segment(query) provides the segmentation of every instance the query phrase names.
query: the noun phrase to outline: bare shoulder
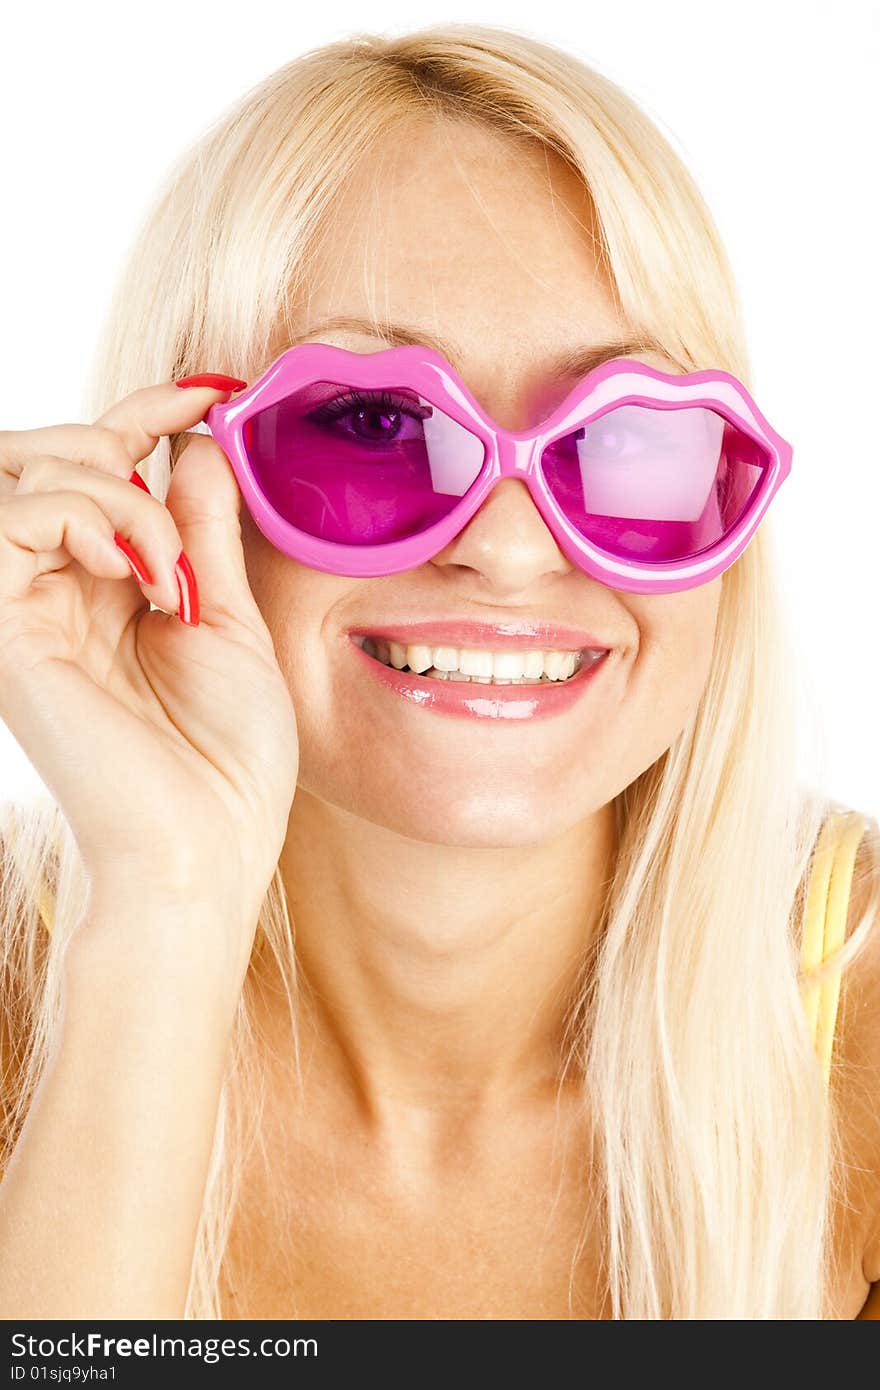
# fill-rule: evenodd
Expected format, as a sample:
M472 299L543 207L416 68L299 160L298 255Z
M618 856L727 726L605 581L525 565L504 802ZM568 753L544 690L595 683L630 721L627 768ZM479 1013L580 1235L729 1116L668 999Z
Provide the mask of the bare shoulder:
M871 819L858 847L848 908L847 938L865 922L866 942L843 974L835 1051L835 1084L840 1100L841 1121L850 1195L863 1234L864 1276L871 1284L880 1281L880 824Z

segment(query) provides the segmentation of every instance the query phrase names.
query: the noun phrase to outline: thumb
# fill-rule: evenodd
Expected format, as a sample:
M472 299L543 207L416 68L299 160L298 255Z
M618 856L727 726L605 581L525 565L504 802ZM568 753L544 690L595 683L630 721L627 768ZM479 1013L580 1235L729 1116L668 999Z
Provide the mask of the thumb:
M232 467L220 446L208 435L192 433L173 467L165 501L181 535L183 547L195 573L199 596L201 621L218 624L229 619L264 628L264 622L249 585L242 544L240 520L241 495Z

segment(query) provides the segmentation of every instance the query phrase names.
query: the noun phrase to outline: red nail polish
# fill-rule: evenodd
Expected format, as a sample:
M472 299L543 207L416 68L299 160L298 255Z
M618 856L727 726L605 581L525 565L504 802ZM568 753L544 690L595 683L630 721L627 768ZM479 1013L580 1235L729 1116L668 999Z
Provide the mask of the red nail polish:
M240 390L246 386L247 382L227 375L214 373L205 373L193 375L176 381L175 385L182 388L203 386L223 391Z
M140 582L152 585L154 581L148 568L140 555L119 533L114 531L114 540L117 546L126 557L136 577Z
M147 484L135 469L130 476L129 481L137 485L149 494L150 490Z
M179 596L179 615L182 621L193 626L198 625L200 616L200 605L198 588L194 571L185 551L181 551L175 566L175 574Z

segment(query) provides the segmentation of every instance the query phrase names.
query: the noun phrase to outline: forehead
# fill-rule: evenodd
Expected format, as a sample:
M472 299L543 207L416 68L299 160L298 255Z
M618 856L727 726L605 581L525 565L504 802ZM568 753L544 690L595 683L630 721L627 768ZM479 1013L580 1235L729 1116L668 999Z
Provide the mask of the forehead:
M284 346L288 347L308 341L330 343L355 352L372 353L397 346L412 345L426 347L441 355L462 377L468 374L467 354L457 342L447 334L441 336L425 325L382 321L365 316L342 313L328 315L311 322L297 334L286 339ZM542 360L533 353L533 363L539 363L544 381L563 383L585 375L596 367L614 358L641 360L662 370L678 370L676 364L659 343L648 335L623 334L614 337L590 339L586 336L552 356Z
M459 325L459 334L505 336L513 349L527 336L533 343L549 336L556 340L576 324L605 334L620 328L613 288L605 272L592 202L581 180L559 159L533 141L512 139L466 122L445 120L411 126L405 139L391 140L364 159L355 177L339 192L309 255L308 315L313 319L341 306L378 319Z
M412 126L405 137L378 147L336 198L306 258L305 292L286 325L277 349L311 339L366 353L403 343L419 343L441 353L495 416L523 423L542 418L581 375L611 356L630 357L666 371L683 371L650 336L634 334L618 310L591 197L578 175L534 140L515 140L470 124L446 119Z

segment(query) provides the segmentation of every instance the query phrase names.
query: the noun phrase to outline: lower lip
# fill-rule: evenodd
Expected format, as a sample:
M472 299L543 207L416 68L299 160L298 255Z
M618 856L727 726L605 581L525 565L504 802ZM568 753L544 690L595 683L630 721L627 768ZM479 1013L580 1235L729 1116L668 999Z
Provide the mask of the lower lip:
M413 705L458 717L499 720L529 720L557 715L569 709L583 696L607 663L608 653L566 681L536 685L495 686L443 680L400 671L373 658L352 640L351 645L363 665L377 680Z

